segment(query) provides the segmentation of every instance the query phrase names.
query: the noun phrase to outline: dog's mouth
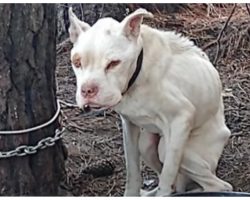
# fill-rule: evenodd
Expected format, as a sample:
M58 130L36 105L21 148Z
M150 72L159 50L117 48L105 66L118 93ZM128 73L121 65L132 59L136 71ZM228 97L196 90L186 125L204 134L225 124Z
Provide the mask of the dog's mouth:
M109 108L109 106L103 106L95 104L85 104L83 107L84 112L88 113L89 112L98 112L103 111Z
M106 105L90 104L85 104L83 107L83 111L87 113L92 112L100 112L114 107L118 104L120 103L120 101L114 105Z

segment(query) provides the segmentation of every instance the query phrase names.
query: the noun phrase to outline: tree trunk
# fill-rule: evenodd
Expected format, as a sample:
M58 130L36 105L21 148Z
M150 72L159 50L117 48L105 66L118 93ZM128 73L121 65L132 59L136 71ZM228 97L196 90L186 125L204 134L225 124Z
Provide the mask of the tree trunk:
M56 6L52 4L0 4L0 130L18 130L36 126L49 120L54 114L56 110L55 69L55 65L56 17ZM58 195L58 187L61 179L65 173L62 141L53 146L39 151L35 154L30 156L5 158L0 159L0 195ZM9 151L21 145L36 145L41 139L49 136L53 137L58 124L54 123L47 127L31 133L18 135L0 135L0 151Z

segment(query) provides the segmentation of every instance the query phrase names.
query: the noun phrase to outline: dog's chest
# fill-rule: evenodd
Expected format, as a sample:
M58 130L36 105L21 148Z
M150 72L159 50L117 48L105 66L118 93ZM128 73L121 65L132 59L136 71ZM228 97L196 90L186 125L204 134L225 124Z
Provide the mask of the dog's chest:
M144 129L148 132L153 133L159 133L160 131L157 125L156 124L156 120L154 118L147 116L142 116L144 115L138 116L134 116L135 115L131 116L128 116L128 118L131 122L135 124L139 127Z
M152 113L148 107L150 105L138 103L133 103L133 104L129 106L125 104L119 106L117 110L117 112L124 116L130 121L134 124L141 128L145 129L148 132L155 133L159 133L161 132L157 122L157 117Z

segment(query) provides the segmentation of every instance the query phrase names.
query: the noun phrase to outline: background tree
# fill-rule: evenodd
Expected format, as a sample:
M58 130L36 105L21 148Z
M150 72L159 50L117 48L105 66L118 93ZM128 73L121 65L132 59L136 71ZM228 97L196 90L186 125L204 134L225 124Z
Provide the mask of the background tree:
M123 20L125 16L139 8L144 8L152 12L158 12L158 13L162 12L173 13L178 11L182 8L187 7L187 4L140 4L136 3L132 4L124 3L108 4L90 4L92 3L86 4L71 4L66 3L64 4L57 4L57 10L58 18L57 29L58 27L57 38L59 42L69 37L68 36L68 32L67 30L69 26L68 13L68 9L70 6L73 7L74 12L79 18L79 19L83 20L91 25L93 25L99 18L108 17L112 17L119 21Z
M56 4L0 4L0 130L14 130L23 129L36 126L49 120L54 114L56 110L55 67L56 17ZM65 173L62 143L60 140L55 146L39 151L35 155L20 157L14 157L6 159L0 159L0 195L58 195L58 187L61 179ZM53 136L58 125L54 123L43 129L28 134L0 136L0 151L9 151L21 145L35 145L41 139L49 136Z

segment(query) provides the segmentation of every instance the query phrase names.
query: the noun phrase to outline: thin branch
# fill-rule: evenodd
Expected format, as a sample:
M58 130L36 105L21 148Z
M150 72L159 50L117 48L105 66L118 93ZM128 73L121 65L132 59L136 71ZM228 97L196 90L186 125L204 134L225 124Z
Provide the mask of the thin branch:
M237 136L235 137L240 136L244 135L245 134L241 131L237 133L232 133L230 136L230 138Z
M71 104L73 103L66 102L60 99L59 101L58 99L59 103L60 103L66 106L66 107L73 108L77 108L79 107L75 104Z
M84 17L83 6L84 5L80 4L81 16L81 20L84 20Z
M116 181L114 181L111 188L109 190L106 194L106 196L109 196L112 191L116 185L117 184Z
M100 10L99 18L102 18L105 4L102 4L101 11Z
M72 45L70 39L71 38L67 38L67 39L56 45L56 50L57 54L59 54L65 51L66 51L67 47Z
M247 3L246 2L246 6L249 16L250 14L250 9Z
M228 24L230 21L235 11L237 4L234 4L234 6L229 17L228 18L220 32L216 40L217 46L217 50L215 58L213 62L214 65L216 65L218 58L219 53L221 45L220 42L223 32L225 31L227 26L228 26Z
M204 51L211 47L212 46L213 46L217 43L217 39L215 40L214 40L207 44L202 47L203 51ZM228 40L229 39L228 35L227 37L221 39L221 42L224 42Z
M153 9L160 15L162 15L162 14L157 7L157 5L156 4L152 4Z

